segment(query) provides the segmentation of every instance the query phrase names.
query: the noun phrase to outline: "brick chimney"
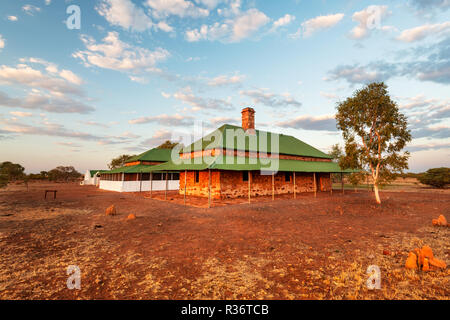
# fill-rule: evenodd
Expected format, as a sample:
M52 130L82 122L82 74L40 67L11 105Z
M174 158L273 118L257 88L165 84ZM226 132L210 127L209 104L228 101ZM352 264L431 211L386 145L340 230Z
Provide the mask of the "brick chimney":
M253 108L247 107L248 108L244 108L241 112L242 116L242 127L246 132L248 129L253 130L255 129L255 111Z

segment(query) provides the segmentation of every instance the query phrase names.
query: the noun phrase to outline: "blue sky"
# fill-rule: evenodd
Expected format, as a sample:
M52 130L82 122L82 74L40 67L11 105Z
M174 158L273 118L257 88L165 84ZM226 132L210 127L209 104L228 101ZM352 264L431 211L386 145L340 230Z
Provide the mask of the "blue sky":
M0 5L0 160L22 163L28 173L49 170L59 165L73 165L80 171L105 168L110 159L120 154L138 154L177 134L192 132L196 120L202 120L205 134L224 123L240 124L240 109L251 105L256 111L256 128L289 134L327 152L334 143L344 143L333 119L336 105L365 84L374 81L385 81L393 98L408 117L414 139L406 149L411 150L410 171L423 171L431 167L450 166L450 0L368 1L325 1L288 0L280 1L198 0L95 0L91 1L3 0ZM80 6L81 29L68 29L66 9L71 5Z

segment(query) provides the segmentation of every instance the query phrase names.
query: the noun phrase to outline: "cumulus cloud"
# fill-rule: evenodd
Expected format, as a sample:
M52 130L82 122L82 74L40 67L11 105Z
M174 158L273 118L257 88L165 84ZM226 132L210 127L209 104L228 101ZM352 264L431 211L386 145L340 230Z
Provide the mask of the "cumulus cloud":
M38 109L58 113L89 113L95 109L91 106L86 104L79 99L86 99L85 93L80 86L84 81L71 71L66 69L60 70L57 65L38 58L23 58L19 60L23 63L14 66L0 65L0 85L18 86L26 92L25 96L19 97L12 97L5 93L0 91L0 105L6 107L18 107L28 109ZM40 66L39 69L24 63L24 62L34 64Z
M324 79L328 81L343 79L352 84L364 84L368 83L373 82L383 81L389 78L391 75L388 70L385 72L383 72L382 68L376 67L380 65L373 66L369 65L365 66L361 66L357 64L352 65L342 65L337 67L329 72L329 76Z
M195 4L189 1L185 0L146 0L146 5L150 8L152 13L154 17L159 19L167 17L172 15L182 17L190 17L194 18L205 17L209 15L209 10L207 9L196 6ZM210 0L209 3L211 5L213 4Z
M156 130L152 137L146 139L140 143L139 148L143 148L143 149L147 150L150 148L155 147L159 145L168 140L174 141L172 132L164 129Z
M350 37L354 39L361 39L366 38L370 35L371 31L382 28L381 24L390 14L387 6L383 5L378 6L376 5L372 5L359 12L355 12L351 19L359 24L351 30Z
M341 65L330 71L324 80L337 80L341 79L346 80L350 85L359 84L364 84L374 81L385 81L393 77L406 77L422 81L427 81L444 84L450 84L450 57L448 53L450 52L450 36L445 39L432 45L414 48L411 52L402 52L402 61L398 62L394 62L378 61L369 63L365 65L356 64L350 65Z
M146 14L142 8L138 7L130 0L103 0L96 8L97 12L107 20L110 24L134 31L143 31L152 28L153 24L152 21Z
M438 24L428 24L413 28L402 31L400 35L396 38L401 41L409 43L418 41L422 40L427 37L432 35L436 36L450 31L450 22L445 22Z
M188 126L193 124L193 122L194 118L190 116L185 116L178 114L173 115L161 114L163 115L154 116L142 117L134 119L129 121L130 124L137 124L158 123L167 126L171 127L172 126Z
M281 27L287 26L288 25L292 23L296 18L295 16L288 14L287 14L275 21L273 23L271 31L274 31Z
M336 127L336 123L334 115L313 116L307 115L303 115L290 120L276 123L279 127L289 128L309 130L320 131L337 131Z
M209 80L207 83L210 86L215 87L231 85L241 85L243 80L244 80L245 76L237 74L233 75L234 76L221 75Z
M322 30L331 28L338 24L343 18L345 14L339 13L337 14L332 14L323 16L319 16L312 19L306 21L301 24L303 31L303 37L310 37L315 33Z
M17 16L13 16L11 15L7 17L9 21L14 21L12 22L18 21L18 20Z
M173 94L173 97L178 100L193 107L191 111L196 111L203 110L207 111L210 110L228 110L232 109L232 104L228 101L222 99L212 98L205 98L195 95L190 87L186 87L178 91Z
M259 88L252 90L244 90L240 91L240 94L251 98L253 103L256 104L260 103L270 107L293 106L299 107L303 104L292 97L290 93L276 94L271 92L267 89L263 88Z
M0 52L5 46L5 41L1 34L0 35Z
M124 72L138 73L147 72L159 72L160 70L156 68L156 64L167 59L171 55L168 51L161 48L157 48L152 51L146 48L131 45L120 40L117 32L109 32L107 36L103 39L101 43L98 43L91 37L84 35L81 38L87 50L76 51L72 56L83 61L86 66L95 66L101 68L114 70Z
M40 70L35 69L25 64L20 64L14 67L3 65L0 66L0 84L15 85L21 85L33 88L41 88L60 95L70 94L74 95L83 96L84 94L79 85L82 82L81 79L68 70L61 75L54 75L49 73L45 74Z
M254 8L244 12L240 12L235 16L233 18L227 19L222 23L217 22L209 26L204 24L199 28L185 31L185 37L187 41L192 42L203 40L208 40L213 41L218 40L226 42L238 42L249 37L258 31L262 27L267 24L270 20L264 13Z
M51 94L47 94L39 92L34 92L28 93L25 97L17 98L13 98L0 90L0 106L13 108L36 109L42 110L55 113L78 113L82 114L89 113L95 110L93 107L67 96L56 96Z

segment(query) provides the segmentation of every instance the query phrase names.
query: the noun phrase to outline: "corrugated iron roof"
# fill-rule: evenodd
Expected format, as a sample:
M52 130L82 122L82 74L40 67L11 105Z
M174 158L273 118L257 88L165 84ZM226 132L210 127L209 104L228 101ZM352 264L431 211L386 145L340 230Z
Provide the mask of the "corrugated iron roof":
M190 152L217 148L255 152L276 153L290 155L313 157L331 159L329 155L294 137L293 136L258 130L254 130L254 134L245 134L242 127L226 124L183 149L182 152ZM245 139L240 140L245 141L241 146L237 136L241 134L245 135ZM278 146L271 144L276 141L273 139L279 139ZM256 143L251 142L254 136L257 138Z
M153 148L143 153L129 159L125 162L127 163L139 161L158 161L165 162L171 160L171 155L172 149Z
M216 170L247 171L262 171L301 172L316 172L339 173L347 173L356 172L353 170L342 170L337 163L333 162L315 161L307 161L276 159L268 159L241 157L225 156L219 156L210 159L210 161L206 161L201 158L185 160L175 163L171 161L155 166L147 166L143 172L166 171L203 170L207 169Z

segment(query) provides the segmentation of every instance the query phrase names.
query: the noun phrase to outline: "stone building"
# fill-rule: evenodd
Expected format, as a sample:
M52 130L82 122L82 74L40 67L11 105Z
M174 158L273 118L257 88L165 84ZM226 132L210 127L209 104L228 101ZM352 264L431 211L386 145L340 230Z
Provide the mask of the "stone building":
M328 155L306 143L292 136L263 131L255 129L255 111L251 108L244 108L242 112L242 126L224 125L190 145L182 149L179 154L179 159L156 166L151 170L176 170L180 172L180 181L179 190L180 194L208 197L214 199L220 199L242 197L306 192L331 191L331 173L342 172L339 166Z

